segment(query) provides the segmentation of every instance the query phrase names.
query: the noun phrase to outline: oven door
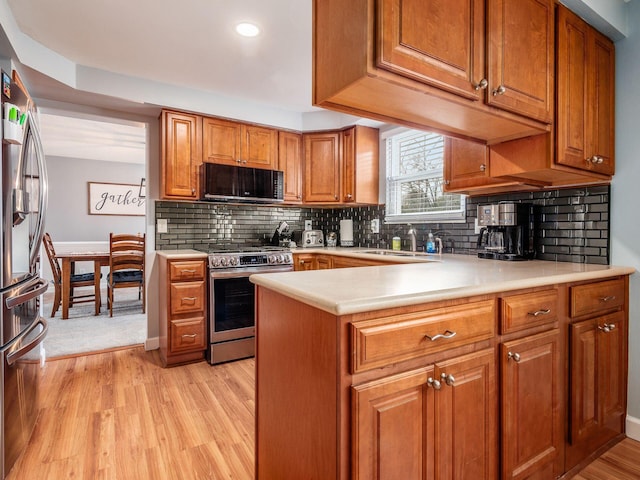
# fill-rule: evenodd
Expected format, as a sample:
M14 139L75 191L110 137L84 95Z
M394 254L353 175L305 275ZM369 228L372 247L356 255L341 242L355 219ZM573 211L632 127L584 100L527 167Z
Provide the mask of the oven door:
M210 313L210 342L215 343L251 337L255 336L255 285L249 281L249 276L258 273L271 273L289 271L293 271L293 267L289 266L267 267L253 267L238 269L216 270L210 269L209 301Z

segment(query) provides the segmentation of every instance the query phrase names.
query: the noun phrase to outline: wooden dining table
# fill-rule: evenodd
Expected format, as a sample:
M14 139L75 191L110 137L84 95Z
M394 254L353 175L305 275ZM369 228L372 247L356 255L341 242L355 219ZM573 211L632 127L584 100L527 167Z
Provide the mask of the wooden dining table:
M56 253L56 257L61 260L62 278L62 319L68 319L69 309L70 283L73 262L85 261L94 263L95 295L95 315L100 315L100 310L101 302L100 283L101 267L109 265L109 251L105 252L78 252Z

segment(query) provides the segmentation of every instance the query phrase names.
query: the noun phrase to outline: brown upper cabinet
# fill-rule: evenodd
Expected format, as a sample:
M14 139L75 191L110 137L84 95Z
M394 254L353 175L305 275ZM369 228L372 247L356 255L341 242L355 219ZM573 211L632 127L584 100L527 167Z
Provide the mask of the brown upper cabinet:
M208 117L203 117L203 162L217 163L267 169L276 169L278 165L278 131L275 129Z
M198 173L199 167L202 162L201 143L201 117L197 115L167 111L163 111L161 115L162 144L161 181L161 193L163 198L172 199L183 199L196 200L198 196Z
M565 7L558 5L558 24L557 67L558 77L557 94L558 100L557 123L557 163L567 166L608 175L614 175L614 87L615 55L613 42L595 30Z
M291 132L279 131L278 162L278 169L284 172L284 201L287 203L302 203L302 165L303 160L302 155L302 134Z
M314 105L395 123L449 133L454 136L469 137L492 143L548 132L553 117L554 89L554 0L524 0L517 2L497 0L383 0L376 2L365 0L315 0L314 8Z
M378 204L379 158L379 129L362 126L354 126L342 131L331 131L307 133L303 134L304 142L304 203L339 204Z

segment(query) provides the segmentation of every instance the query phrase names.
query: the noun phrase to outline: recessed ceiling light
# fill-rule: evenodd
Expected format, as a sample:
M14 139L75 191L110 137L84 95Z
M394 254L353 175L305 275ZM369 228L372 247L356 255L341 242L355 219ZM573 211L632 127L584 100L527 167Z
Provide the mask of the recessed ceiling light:
M237 33L243 36L248 37L253 37L257 36L260 32L260 30L258 26L254 24L245 22L240 24L236 25L236 29Z

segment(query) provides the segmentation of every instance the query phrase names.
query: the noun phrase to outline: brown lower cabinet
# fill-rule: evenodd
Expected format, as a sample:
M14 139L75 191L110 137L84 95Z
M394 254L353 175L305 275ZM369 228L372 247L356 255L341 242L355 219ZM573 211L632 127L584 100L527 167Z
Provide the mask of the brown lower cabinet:
M164 366L176 365L204 359L207 337L206 317L207 313L207 277L206 258L191 258L169 259L165 256L159 255L159 269L161 278L159 296L160 311L159 330L160 356Z
M345 315L334 315L261 286L257 286L256 469L257 479L410 479L534 479L569 478L595 453L623 436L626 409L628 276L577 283L556 285Z

